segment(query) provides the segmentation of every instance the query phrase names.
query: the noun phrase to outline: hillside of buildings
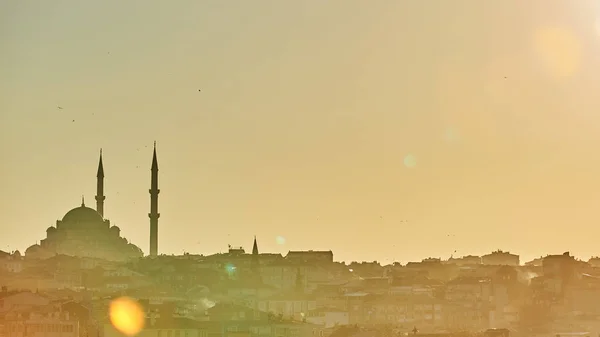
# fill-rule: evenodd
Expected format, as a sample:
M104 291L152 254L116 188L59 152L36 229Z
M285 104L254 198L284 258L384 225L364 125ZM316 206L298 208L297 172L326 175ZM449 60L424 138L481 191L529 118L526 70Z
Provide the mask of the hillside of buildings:
M44 259L25 258L18 252L0 253L0 329L3 337L48 336L72 337L85 336L117 337L122 335L111 326L108 316L108 306L114 299L126 296L140 302L147 320L142 335L160 337L273 336L305 337L430 335L469 334L505 330L516 336L544 336L576 332L600 333L600 258L582 262L568 253L546 256L521 265L517 255L499 251L483 256L469 256L444 260L431 258L406 264L381 265L377 262L349 263L335 262L333 252L301 251L285 254L249 254L240 248L225 253L208 256L195 255L146 257L123 262L59 255Z

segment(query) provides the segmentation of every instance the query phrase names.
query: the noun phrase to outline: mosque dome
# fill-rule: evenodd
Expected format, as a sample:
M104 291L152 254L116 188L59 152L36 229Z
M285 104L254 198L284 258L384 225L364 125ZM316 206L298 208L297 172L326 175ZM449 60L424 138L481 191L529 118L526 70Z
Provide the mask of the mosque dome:
M62 223L103 223L104 221L103 217L95 210L86 206L82 204L82 206L73 209L66 213L62 220Z
M52 256L52 253L38 244L36 244L27 248L25 252L25 257L28 258L39 259L43 259L48 258Z
M25 255L28 256L34 254L38 252L42 249L40 245L36 244L29 247L25 250Z
M56 227L50 226L52 227L48 227L46 231L48 233L52 233L56 231Z
M41 246L37 244L31 246L25 250L25 256L26 256L37 253L43 250L42 246Z

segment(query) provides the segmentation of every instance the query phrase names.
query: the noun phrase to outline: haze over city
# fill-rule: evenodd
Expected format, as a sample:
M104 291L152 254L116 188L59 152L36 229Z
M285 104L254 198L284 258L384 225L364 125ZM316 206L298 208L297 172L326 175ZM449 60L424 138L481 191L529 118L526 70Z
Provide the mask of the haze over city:
M264 253L306 249L333 250L337 260L419 261L423 258L483 254L499 248L520 254L522 261L566 251L585 259L598 254L600 187L600 94L600 3L596 1L441 1L434 7L422 1L288 1L216 2L185 0L173 2L145 1L104 1L0 2L0 41L4 47L0 61L0 202L3 220L0 250L22 250L44 238L46 229L82 200L93 205L99 152L102 147L105 177L105 216L147 254L150 168L153 144L156 140L160 166L160 253L211 253L242 245L249 251L255 234Z

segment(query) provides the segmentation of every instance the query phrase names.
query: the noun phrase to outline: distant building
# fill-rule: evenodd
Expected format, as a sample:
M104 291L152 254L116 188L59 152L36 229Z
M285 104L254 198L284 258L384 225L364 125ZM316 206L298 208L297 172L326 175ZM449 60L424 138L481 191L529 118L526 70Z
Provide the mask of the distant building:
M453 301L469 302L488 301L493 294L492 291L492 279L485 277L460 277L448 282L445 294L446 300Z
M525 266L534 267L540 267L542 266L543 258L544 257L540 257L525 263Z
M289 251L285 258L286 260L294 262L317 263L333 263L333 251L317 251L309 250L307 251Z
M454 264L458 266L477 265L483 264L482 263L482 258L478 256L468 255L470 256L466 256L458 258L454 258L452 257L448 259L447 263L450 264Z
M600 257L593 257L589 259L588 262L590 265L591 266L595 268L600 268Z
M120 235L120 228L116 226L111 226L110 221L104 217L104 172L102 158L102 153L100 153L97 175L96 209L87 207L83 198L80 206L68 211L61 220L56 221L56 226L49 227L46 231L46 238L39 243L29 247L25 253L26 258L45 259L60 254L72 256L96 258L114 261L123 261L144 256L142 250ZM152 255L156 255L158 218L157 207L158 187L156 150L154 150L152 166L151 211L149 215L151 219L151 245Z
M56 311L44 312L40 310L20 310L7 313L4 317L4 337L79 337L79 323L74 317L70 317L69 313Z
M464 329L472 331L484 329L489 327L492 309L492 305L491 301L494 294L494 290L491 278L481 277L461 277L448 282L445 294L445 299L447 303L445 306L445 313L446 327L454 329Z
M563 255L549 255L544 258L542 267L544 276L551 278L561 279L563 287L575 280L580 278L581 273L587 263L582 261L577 260L566 251Z
M170 317L159 319L152 317L147 319L143 330L136 336L143 337L206 337L207 335L206 331L200 327L200 322L190 319L178 317ZM122 337L125 335L114 328L112 324L108 323L103 325L103 337Z
M50 304L50 300L46 297L39 294L34 293L26 291L10 292L5 289L0 293L0 314L14 310L21 307L32 307L45 306Z
M300 320L309 312L316 309L316 305L317 301L315 297L298 293L296 292L290 291L288 292L281 293L258 301L258 310L265 312L269 312L276 315L282 315L285 319Z
M325 328L330 328L338 326L344 326L349 324L349 315L347 311L341 310L334 308L318 308L308 312L306 316L306 321L313 324L321 326Z
M427 277L418 275L406 277L400 278L393 278L393 279L390 285L389 292L390 295L426 295L433 297L435 293L436 289L442 287L443 283L439 281L431 279Z
M0 271L5 271L11 273L20 273L23 269L23 258L18 250L11 254L5 253L7 254L0 254Z
M498 265L519 266L520 264L520 259L518 255L512 254L508 252L504 252L500 249L489 254L482 256L481 260L483 265Z

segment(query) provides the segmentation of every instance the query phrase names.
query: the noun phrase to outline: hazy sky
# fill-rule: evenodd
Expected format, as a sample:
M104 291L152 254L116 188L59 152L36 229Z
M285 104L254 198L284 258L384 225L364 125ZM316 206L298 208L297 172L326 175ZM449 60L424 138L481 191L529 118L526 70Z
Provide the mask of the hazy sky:
M148 253L151 146L156 139L160 171L159 251L165 253L208 253L226 250L228 244L250 248L255 234L261 251L284 252L301 249L333 249L336 259L390 261L486 253L498 248L522 254L523 261L546 253L570 252L584 258L600 253L600 27L600 1L501 0L496 1L464 0L212 1L104 0L38 1L10 0L0 1L0 201L1 219L0 250L22 250L45 237L45 229L79 204L82 193L92 208L99 148L104 148L106 216L122 229L122 234Z

